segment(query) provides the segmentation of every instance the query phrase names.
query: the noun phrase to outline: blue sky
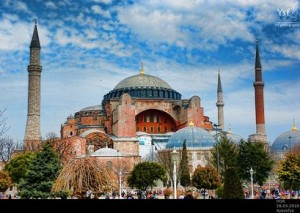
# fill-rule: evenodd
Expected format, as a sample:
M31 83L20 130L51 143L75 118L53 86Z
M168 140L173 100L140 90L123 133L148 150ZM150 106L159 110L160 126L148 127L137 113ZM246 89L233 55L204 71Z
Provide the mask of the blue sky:
M59 1L31 0L1 0L0 8L0 109L8 108L4 115L10 128L6 134L17 140L23 140L27 116L27 94L29 54L29 47L34 26L34 19L37 19L41 46L42 79L41 120L41 131L44 138L48 132L54 132L59 135L60 127L66 120L67 116L89 106L100 104L104 95L114 88L116 84L125 78L137 74L143 61L146 73L160 78L168 82L172 88L181 93L183 98L189 98L195 95L199 96L205 113L213 122L217 122L216 94L217 86L217 73L220 68L223 91L225 122L225 131L230 125L233 132L246 138L255 132L254 77L255 41L259 38L264 84L266 130L270 145L280 133L291 130L293 118L300 126L300 52L299 48L300 40L300 3L296 0L234 0L213 0L209 1L199 0L151 0L147 1L133 0L124 1L106 0L63 0ZM294 22L293 26L283 25L287 22Z

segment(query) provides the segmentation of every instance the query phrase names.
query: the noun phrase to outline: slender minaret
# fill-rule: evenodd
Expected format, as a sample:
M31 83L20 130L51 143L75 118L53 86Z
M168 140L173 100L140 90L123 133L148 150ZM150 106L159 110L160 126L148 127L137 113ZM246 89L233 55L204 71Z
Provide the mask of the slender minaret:
M224 104L223 99L222 88L220 74L220 69L218 72L218 78L217 95L217 100L216 105L218 109L218 125L222 132L224 129L224 117L223 110Z
M264 95L263 91L264 87L264 83L262 79L262 70L259 52L258 41L256 41L256 47L255 68L255 81L253 84L255 92L255 102L256 122L256 134L250 136L249 139L252 141L258 141L262 142L267 143L267 137L265 129L264 105Z
M41 77L42 67L40 64L40 50L41 48L38 33L36 20L33 34L30 46L30 63L28 67L28 106L27 119L25 135L24 141L25 149L28 150L35 150L39 148L41 143L40 122L40 110L41 88Z

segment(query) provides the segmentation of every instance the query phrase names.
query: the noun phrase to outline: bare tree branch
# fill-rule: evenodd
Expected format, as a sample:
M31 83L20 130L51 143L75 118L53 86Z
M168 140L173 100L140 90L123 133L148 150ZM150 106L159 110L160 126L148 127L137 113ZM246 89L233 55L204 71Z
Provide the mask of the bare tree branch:
M55 192L64 191L68 191L70 194L80 196L83 198L85 192L91 190L93 193L98 194L106 192L110 192L112 190L116 190L118 186L116 181L111 170L106 166L100 163L94 158L77 158L72 160L64 167L59 176L56 180L51 190Z
M20 142L16 143L13 139L7 136L6 137L0 138L0 161L4 162L5 163L10 160L13 154L17 151L23 148Z

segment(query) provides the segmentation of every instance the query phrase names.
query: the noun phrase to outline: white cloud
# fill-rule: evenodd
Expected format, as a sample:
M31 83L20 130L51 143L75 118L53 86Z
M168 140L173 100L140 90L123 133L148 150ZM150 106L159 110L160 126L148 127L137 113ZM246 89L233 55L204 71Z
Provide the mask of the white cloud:
M112 0L92 0L96 3L98 3L111 4L112 2Z
M55 3L51 1L47 1L46 3L45 1L45 6L48 8L53 9L57 9L58 8L55 4Z
M16 16L13 16L4 14L4 18L0 21L0 35L1 39L0 42L0 50L8 50L12 51L16 50L20 50L24 49L25 46L29 47L34 27L33 23L29 23L23 22ZM41 26L41 28L39 25L38 30L40 40L43 45L43 46L47 46L50 40L48 31L45 27Z
M91 9L94 13L102 16L106 18L110 18L111 17L110 13L111 12L107 10L103 10L100 6L96 5L93 5L91 8Z

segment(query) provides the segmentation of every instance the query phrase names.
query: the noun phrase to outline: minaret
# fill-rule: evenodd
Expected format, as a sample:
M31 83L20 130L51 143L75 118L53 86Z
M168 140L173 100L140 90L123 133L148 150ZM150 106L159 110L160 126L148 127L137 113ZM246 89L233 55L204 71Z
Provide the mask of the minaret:
M256 48L255 69L255 81L253 84L255 92L255 102L256 122L256 134L250 136L249 139L252 141L258 141L262 142L267 143L267 137L265 129L264 105L264 95L263 91L264 87L264 83L262 79L262 70L259 52L258 41L256 43Z
M224 117L223 110L224 104L223 99L222 88L220 74L220 69L218 72L218 78L217 95L217 100L216 105L218 108L218 125L222 132L224 129Z
M41 77L42 67L40 64L40 50L41 48L38 34L37 25L36 20L33 34L30 46L30 63L27 69L28 69L28 106L27 119L25 136L24 140L25 150L35 150L39 148L41 143L40 122L40 110L41 88Z

